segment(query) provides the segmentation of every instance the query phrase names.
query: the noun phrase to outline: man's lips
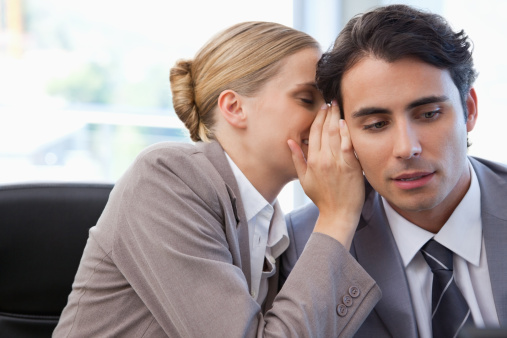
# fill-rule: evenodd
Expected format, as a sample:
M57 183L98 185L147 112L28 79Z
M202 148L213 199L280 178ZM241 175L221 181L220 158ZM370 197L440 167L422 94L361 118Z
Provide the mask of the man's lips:
M394 180L407 181L411 181L423 178L424 177L433 174L433 172L415 172L413 173L407 173L399 175L394 178Z
M396 186L402 189L413 189L422 187L428 183L434 176L435 172L415 172L411 173L407 173L401 174L393 178L393 180Z

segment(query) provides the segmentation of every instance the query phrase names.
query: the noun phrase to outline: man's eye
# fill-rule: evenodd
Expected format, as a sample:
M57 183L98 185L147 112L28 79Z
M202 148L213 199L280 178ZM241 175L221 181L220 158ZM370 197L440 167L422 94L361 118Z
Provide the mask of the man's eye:
M427 119L429 119L435 117L439 112L438 110L434 110L436 111L427 112L423 114L423 117Z
M368 129L373 130L377 129L381 129L388 125L388 122L386 121L381 121L379 122L374 123L367 125L365 125L363 129L367 130Z

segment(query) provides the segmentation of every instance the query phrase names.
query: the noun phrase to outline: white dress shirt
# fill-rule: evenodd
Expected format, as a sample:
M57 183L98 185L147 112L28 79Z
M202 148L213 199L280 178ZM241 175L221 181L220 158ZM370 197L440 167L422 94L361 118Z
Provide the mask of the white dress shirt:
M478 327L499 327L499 322L494 303L486 256L486 252L482 232L480 188L474 169L469 162L471 173L471 185L466 194L451 216L438 233L434 234L423 229L406 220L393 209L386 200L382 198L388 220L404 264L419 332L421 338L432 338L431 323L431 292L433 275L420 250L425 243L432 238L454 252L453 260L455 280L470 308L474 323Z
M228 160L237 181L248 225L250 252L251 278L251 295L261 306L264 301L268 291L268 283L267 279L275 274L276 270L276 259L286 250L289 245L289 239L286 225L283 213L277 200L272 204L268 203L265 199L255 188L228 155L226 154Z

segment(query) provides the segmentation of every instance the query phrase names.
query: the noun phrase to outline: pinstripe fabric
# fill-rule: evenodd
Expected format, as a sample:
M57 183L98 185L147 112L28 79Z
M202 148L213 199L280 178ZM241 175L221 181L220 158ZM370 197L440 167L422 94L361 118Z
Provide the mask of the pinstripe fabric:
M421 250L423 256L433 272L432 299L432 329L434 338L445 338L456 337L458 333L464 326L473 325L469 307L455 282L453 274L453 252L432 239L425 244Z

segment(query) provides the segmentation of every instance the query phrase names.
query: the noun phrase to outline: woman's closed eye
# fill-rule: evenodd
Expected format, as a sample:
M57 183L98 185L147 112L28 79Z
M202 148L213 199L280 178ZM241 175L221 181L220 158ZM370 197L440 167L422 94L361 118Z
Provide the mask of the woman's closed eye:
M318 90L312 86L307 86L302 90L295 92L293 98L300 102L304 106L312 110L316 108L317 106L320 107L324 101L322 96Z
M300 99L303 103L313 105L315 101L313 97L301 97Z
M322 96L318 95L313 95L309 96L303 96L299 98L303 105L305 105L312 109L316 108L317 107L321 107L324 102Z

